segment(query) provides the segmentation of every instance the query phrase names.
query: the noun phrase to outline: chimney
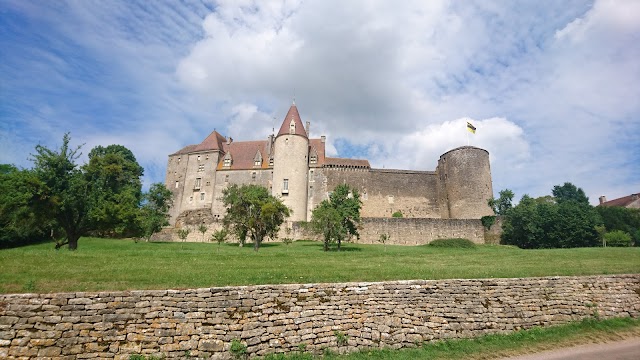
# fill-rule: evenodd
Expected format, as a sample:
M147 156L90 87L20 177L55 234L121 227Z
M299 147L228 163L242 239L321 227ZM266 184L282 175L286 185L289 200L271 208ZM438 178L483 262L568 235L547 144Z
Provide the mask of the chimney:
M326 142L326 136L322 135L321 138L321 142L324 143Z
M607 201L606 198L606 196L600 196L599 199L599 204L601 205Z
M308 138L310 135L310 123L308 120L306 123L306 132Z
M268 136L267 148L266 152L269 157L271 156L273 142L274 140L274 135L272 134Z
M233 139L232 137L227 137L227 145L230 145L232 143Z

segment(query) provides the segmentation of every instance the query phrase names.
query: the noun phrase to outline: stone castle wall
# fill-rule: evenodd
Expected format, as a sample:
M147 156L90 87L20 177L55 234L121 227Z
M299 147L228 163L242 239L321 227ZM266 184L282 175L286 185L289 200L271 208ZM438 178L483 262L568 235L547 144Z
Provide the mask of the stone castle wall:
M358 190L363 204L361 212L362 217L391 217L394 212L401 211L404 217L415 218L440 218L437 199L437 177L434 172L378 169L365 170L353 169L329 169L322 169L326 177L326 189L330 190L341 184L346 183Z
M437 239L452 238L463 238L468 239L478 244L484 244L487 234L479 219L474 219L385 218L384 218L362 218L359 239L351 239L351 242L366 244L379 244L380 235L385 234L389 235L386 245L423 245ZM177 237L177 229L188 227L190 231L185 241L192 242L209 242L214 231L222 228L221 218L209 221L214 215L207 211L189 211L178 217L177 228L168 228L153 237L153 241L183 241ZM289 237L295 240L321 240L316 236L310 234L302 229L300 223L282 224L277 241L285 237ZM198 231L198 226L206 222L208 229L204 235ZM497 235L491 233L499 238L499 226L494 225L492 229ZM238 242L231 235L227 242ZM284 230L288 226L293 230L288 233Z
M156 354L171 358L192 357L230 359L230 343L236 339L247 345L250 356L297 351L304 343L308 351L320 353L325 347L342 353L364 348L412 347L423 342L444 339L473 337L487 334L502 333L539 326L548 326L591 317L640 317L640 274L626 275L509 279L425 280L360 283L273 285L173 290L76 293L0 295L0 358L105 358L128 359L130 354Z
M353 241L358 243L373 244L379 244L380 235L385 234L389 235L389 239L385 243L395 245L423 245L437 239L456 238L464 238L478 244L485 244L484 229L480 220L476 219L422 219L400 218L363 218L360 233L360 239Z

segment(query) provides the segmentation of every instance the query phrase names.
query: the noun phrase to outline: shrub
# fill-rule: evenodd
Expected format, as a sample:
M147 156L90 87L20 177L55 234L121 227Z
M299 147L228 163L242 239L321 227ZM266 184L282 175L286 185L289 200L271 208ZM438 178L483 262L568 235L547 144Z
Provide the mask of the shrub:
M481 219L482 225L486 228L484 229L490 230L492 226L496 221L496 216L483 216Z
M230 351L234 358L237 359L243 359L247 357L247 345L243 344L243 343L236 339L233 339L231 343Z
M438 239L433 241L428 244L428 246L443 248L475 248L476 244L471 241L467 239L459 238L452 238L450 239Z
M401 211L397 211L392 214L393 219L394 218L403 218L403 215Z
M627 247L632 245L632 239L629 233L620 230L617 230L604 234L604 238L606 246L621 247Z

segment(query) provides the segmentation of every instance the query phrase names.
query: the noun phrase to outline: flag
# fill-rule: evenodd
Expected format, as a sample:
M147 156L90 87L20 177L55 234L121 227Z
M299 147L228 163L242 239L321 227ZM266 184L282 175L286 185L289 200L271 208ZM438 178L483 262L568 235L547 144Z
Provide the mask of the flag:
M469 122L467 122L467 130L470 132L475 134L476 130L476 128Z

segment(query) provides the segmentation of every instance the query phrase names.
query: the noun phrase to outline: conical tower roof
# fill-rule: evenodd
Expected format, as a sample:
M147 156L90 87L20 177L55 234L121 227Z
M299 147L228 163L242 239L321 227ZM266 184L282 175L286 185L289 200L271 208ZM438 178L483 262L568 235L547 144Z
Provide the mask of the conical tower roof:
M296 106L294 102L290 108L283 122L277 135L278 136L290 134L290 128L291 120L293 120L295 125L295 130L294 134L302 136L308 139L308 136Z

